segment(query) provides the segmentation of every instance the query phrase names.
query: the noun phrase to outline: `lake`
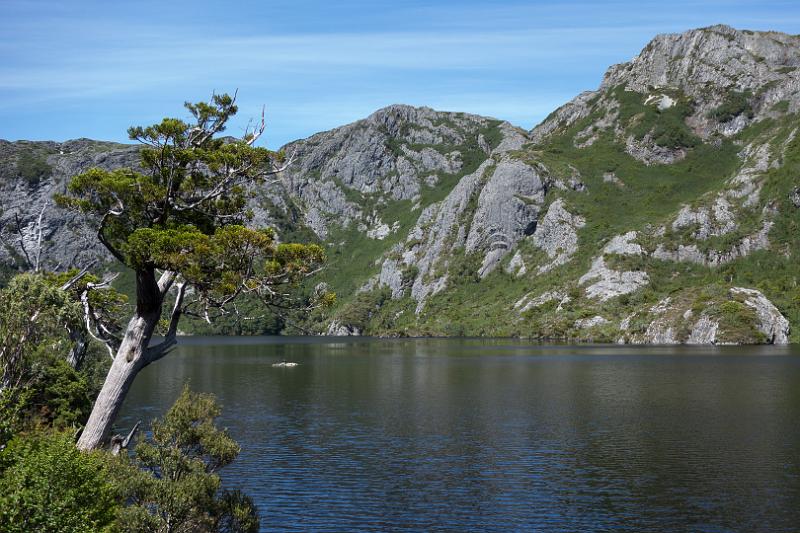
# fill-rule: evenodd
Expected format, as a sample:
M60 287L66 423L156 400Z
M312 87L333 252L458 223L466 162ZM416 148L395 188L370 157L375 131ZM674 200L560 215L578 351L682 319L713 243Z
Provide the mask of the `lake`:
M264 531L515 531L800 531L800 347L718 347L545 346L514 340L248 337L244 338L184 338L174 353L144 370L136 380L119 421L121 428L162 415L188 380L194 390L215 393L224 409L220 422L242 446L241 456L221 473L227 487L244 489L259 505ZM283 359L300 363L292 369L270 366Z

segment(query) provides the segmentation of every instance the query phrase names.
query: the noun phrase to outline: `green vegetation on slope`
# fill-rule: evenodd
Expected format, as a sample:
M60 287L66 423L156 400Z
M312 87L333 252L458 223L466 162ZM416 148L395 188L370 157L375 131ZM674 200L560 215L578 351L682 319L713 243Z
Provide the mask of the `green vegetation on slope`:
M309 284L324 281L339 298L339 304L334 312L344 309L344 313L351 313L345 307L349 300L356 297L356 291L372 276L379 272L380 266L376 262L390 249L404 240L417 221L422 210L426 207L445 198L456 184L465 176L474 172L488 156L478 143L478 136L482 135L490 147L494 148L501 142L500 121L490 121L487 125L472 133L463 132L466 141L459 145L409 145L413 151L431 147L444 155L456 151L461 152L462 166L459 172L452 174L437 172L437 182L432 186L423 186L417 204L409 200L396 201L377 194L365 195L354 192L357 196L353 199L365 213L371 213L390 226L396 224L397 229L381 240L370 238L354 224L347 227L334 226L327 239L326 250L328 260L321 274ZM399 144L395 139L389 139L389 146L400 152ZM358 308L363 307L363 297L359 297L353 304ZM453 121L446 124L455 129L460 129Z
M415 302L408 297L393 301L377 290L359 299L369 317L366 333L388 335L510 335L614 341L619 335L619 321L633 314L632 329L645 318L640 312L669 296L685 302L688 308L705 305L707 313L720 321L720 331L728 339L744 342L760 342L764 335L753 328L753 314L726 294L729 287L738 286L760 289L794 325L800 324L800 274L796 268L800 246L800 211L788 199L800 171L800 141L795 138L783 148L798 118L794 115L757 122L732 139L719 138L700 144L683 121L691 104L672 94L679 104L660 112L640 94L614 89L612 94L620 98L620 122L635 139L649 134L661 145L688 149L684 159L669 165L646 165L632 158L611 131L600 130L593 145L576 149L573 137L603 116L598 110L541 146L529 146L514 155L524 161L544 163L555 176L566 180L578 172L588 191L552 190L548 195L548 203L561 195L570 211L586 218L586 225L578 231L579 248L569 263L537 276L535 266L546 262L546 256L524 240L518 245L528 265L528 273L518 279L499 268L481 281L477 275L481 254L466 255L463 249L454 249L449 261L447 289L429 299L421 316L414 315ZM726 250L761 227L765 205L775 211L769 240L778 248L758 251L718 267L659 260L651 257L606 257L610 268L646 271L651 282L639 291L602 302L588 299L576 283L611 237L636 229L640 235L639 242L652 252L655 229L665 225L670 229L664 239L683 242L693 230L683 230L687 235L672 234L669 224L683 205L698 206L712 201L744 162L740 155L740 145L757 140L772 140L774 158L784 151L782 165L765 173L759 204L747 208L737 205L737 228L729 234L697 242L702 250ZM569 296L568 302L551 301L520 316L512 305L528 293L534 296L556 289ZM732 95L718 113L718 119L749 112L740 95ZM575 321L599 315L611 322L585 331L575 328ZM603 179L611 172L620 182Z

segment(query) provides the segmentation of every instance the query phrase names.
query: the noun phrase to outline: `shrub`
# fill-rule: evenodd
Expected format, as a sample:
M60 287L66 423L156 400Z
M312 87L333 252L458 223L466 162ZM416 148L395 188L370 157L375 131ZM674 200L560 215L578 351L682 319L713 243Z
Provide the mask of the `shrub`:
M754 114L752 107L749 101L753 94L749 91L742 92L732 91L727 94L722 104L707 114L708 118L714 119L720 122L727 122L740 115L745 113L748 118L752 118Z
M221 412L212 395L193 393L186 387L162 420L153 421L151 438L139 444L133 458L122 457L115 465L115 476L122 491L130 504L122 510L116 530L124 532L159 531L184 532L258 532L259 522L255 506L250 498L238 491L224 491L220 489L220 479L216 472L235 459L240 450L238 444L223 430L218 429L214 423Z
M30 151L25 151L18 157L17 164L17 168L19 175L31 185L36 185L43 179L52 173L52 168L47 162L45 157L36 154Z
M732 300L728 300L720 304L718 308L718 315L720 319L720 327L724 335L725 341L743 344L751 344L764 343L767 337L757 328L758 318L754 309L738 301Z
M0 530L8 533L37 531L82 532L110 531L120 506L120 500L109 473L106 456L103 452L85 453L78 451L70 435L63 433L48 433L15 437L0 454Z

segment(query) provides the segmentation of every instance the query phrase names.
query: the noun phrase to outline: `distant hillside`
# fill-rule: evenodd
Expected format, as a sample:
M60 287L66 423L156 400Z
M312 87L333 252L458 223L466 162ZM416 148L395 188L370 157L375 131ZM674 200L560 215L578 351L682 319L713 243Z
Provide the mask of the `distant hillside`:
M366 119L287 145L298 158L279 181L255 192L254 223L278 226L284 238L315 239L325 244L330 258L327 268L308 286L324 282L339 295L337 307L304 320L305 327L328 334L428 335L502 335L645 343L781 343L800 340L800 146L797 134L800 99L800 38L779 33L740 31L723 25L657 37L632 61L609 68L598 90L581 94L529 132L491 118L398 105L379 110ZM7 237L20 219L23 232L30 230L44 203L73 174L90 166L135 165L137 148L83 140L64 143L0 142L0 224ZM78 262L103 253L83 238L92 225L49 208L46 218L50 267ZM14 255L0 251L6 265L14 264Z

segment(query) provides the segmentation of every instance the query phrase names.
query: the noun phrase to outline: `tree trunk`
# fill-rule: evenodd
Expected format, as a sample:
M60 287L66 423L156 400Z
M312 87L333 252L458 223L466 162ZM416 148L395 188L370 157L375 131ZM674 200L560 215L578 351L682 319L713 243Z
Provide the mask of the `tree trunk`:
M124 337L98 396L86 425L77 443L78 448L84 450L96 449L102 445L107 437L126 396L138 372L153 360L148 353L148 345L160 318L163 299L162 292L153 270L137 271L137 308L136 313L129 323Z

